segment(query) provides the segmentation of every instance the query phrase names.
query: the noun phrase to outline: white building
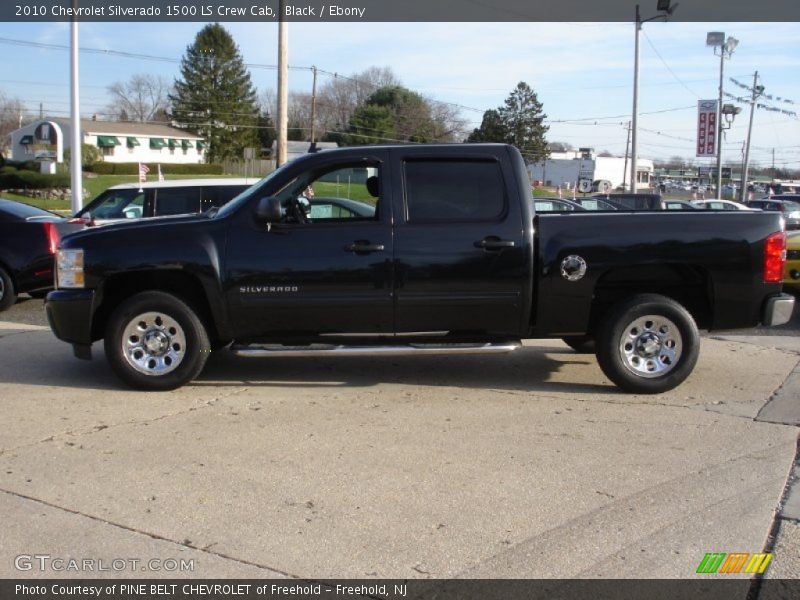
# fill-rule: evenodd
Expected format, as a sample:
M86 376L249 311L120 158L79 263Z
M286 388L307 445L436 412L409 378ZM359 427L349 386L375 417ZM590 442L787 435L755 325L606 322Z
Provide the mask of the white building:
M545 186L560 186L564 188L572 188L579 184L581 180L598 181L609 181L613 190L625 185L626 189L630 178L631 160L620 157L611 157L597 156L593 149L583 148L576 151L553 153L547 161L530 164L528 168L532 181L542 181ZM637 190L649 189L654 170L652 160L637 158Z
M167 125L145 123L101 121L81 119L82 143L98 147L105 162L128 163L196 164L204 162L206 144L202 137ZM64 152L71 146L71 123L70 119L53 118L38 120L12 132L11 136L11 159L16 161L39 160L43 162L43 168L56 162L64 162Z

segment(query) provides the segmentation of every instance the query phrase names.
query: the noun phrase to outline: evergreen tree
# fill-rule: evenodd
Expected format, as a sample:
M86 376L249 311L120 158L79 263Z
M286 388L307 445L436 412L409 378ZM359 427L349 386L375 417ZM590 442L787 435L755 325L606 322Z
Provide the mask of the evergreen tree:
M480 127L473 130L472 134L467 138L467 142L486 142L505 143L508 136L508 133L497 110L487 110L484 113Z
M356 145L374 143L384 143L391 140L421 143L435 141L436 137L437 125L433 118L430 104L420 95L401 86L388 86L376 90L367 100L365 104L356 109L350 119L348 133L341 138L344 143Z
M520 150L527 162L538 162L547 158L549 154L547 143L545 136L550 127L543 123L547 115L543 113L543 105L538 100L536 93L524 82L520 82L505 101L505 105L497 110L506 132L506 142L515 146Z
M259 118L256 93L238 48L229 32L219 24L209 24L198 33L193 44L188 46L180 67L181 79L176 81L174 94L170 95L173 117L183 127L205 138L208 143L206 154L208 162L216 162L226 158L242 159L244 147L254 147L260 145L257 126Z

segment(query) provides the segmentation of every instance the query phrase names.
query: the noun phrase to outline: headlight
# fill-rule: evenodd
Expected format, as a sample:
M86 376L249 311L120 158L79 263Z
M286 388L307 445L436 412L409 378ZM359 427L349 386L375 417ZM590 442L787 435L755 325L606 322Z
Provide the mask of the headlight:
M60 288L83 288L85 284L84 271L84 251L81 249L59 249L57 252L56 267L57 265L57 275L56 286Z

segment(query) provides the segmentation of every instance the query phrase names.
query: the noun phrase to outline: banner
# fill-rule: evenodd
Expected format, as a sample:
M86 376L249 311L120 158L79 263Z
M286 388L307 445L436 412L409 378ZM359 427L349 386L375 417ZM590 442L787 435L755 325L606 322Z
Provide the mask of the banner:
M717 100L698 100L698 107L697 136L697 157L716 157L717 119Z

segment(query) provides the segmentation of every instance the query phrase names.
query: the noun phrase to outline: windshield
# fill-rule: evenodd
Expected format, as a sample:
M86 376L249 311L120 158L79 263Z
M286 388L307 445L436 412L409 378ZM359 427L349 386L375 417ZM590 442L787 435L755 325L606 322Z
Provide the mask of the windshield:
M260 195L264 186L274 178L284 172L290 163L286 163L252 186L247 189L220 208L215 212L210 211L206 214L211 218L222 218L235 212L241 206L247 203L252 197Z
M110 189L105 191L76 215L81 216L88 212L95 219L114 219L139 218L143 217L145 195L143 191L135 188L126 188L122 189Z

